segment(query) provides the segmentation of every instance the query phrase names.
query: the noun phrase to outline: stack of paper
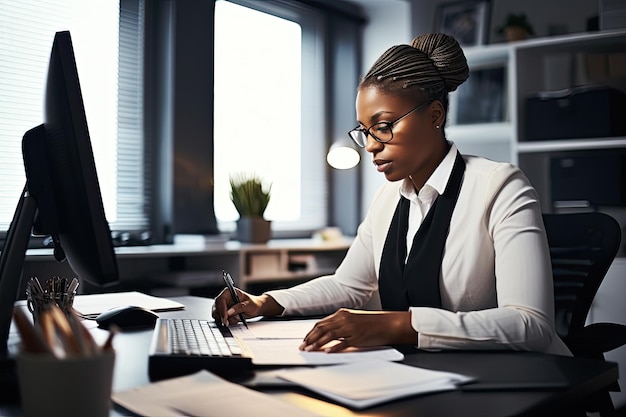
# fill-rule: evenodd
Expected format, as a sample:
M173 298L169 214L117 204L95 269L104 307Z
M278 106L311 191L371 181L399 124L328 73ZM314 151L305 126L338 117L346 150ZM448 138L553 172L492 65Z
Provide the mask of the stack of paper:
M392 400L413 395L429 393L456 389L459 384L470 382L473 378L464 375L420 368L387 361L375 360L313 368L281 370L277 372L277 376L297 384L346 406L356 409L361 409Z
M111 398L116 403L138 415L143 416L177 417L182 415L189 416L214 417L232 416L243 417L258 417L261 410L271 410L271 414L277 416L304 417L315 417L315 414L265 393L258 392L227 381L207 371L201 371L192 375L170 379L114 393Z

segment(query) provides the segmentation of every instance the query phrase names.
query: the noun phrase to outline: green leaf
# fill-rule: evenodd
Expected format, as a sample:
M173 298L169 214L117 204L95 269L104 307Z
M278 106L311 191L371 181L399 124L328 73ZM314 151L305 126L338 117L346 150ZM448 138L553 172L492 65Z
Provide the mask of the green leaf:
M262 217L270 200L271 194L271 183L267 191L264 190L262 181L258 176L251 174L240 173L230 176L230 194L231 200L241 217L246 216L258 216Z

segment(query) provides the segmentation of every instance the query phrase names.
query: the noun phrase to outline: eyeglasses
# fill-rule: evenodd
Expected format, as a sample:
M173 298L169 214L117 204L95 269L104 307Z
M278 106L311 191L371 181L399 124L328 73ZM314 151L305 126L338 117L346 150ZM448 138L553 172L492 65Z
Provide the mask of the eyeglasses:
M366 129L360 126L357 127L348 132L350 137L358 147L364 148L366 145L368 136L372 136L373 139L380 143L389 143L393 138L393 132L392 127L410 114L433 102L431 101L427 101L412 109L392 122L379 122Z

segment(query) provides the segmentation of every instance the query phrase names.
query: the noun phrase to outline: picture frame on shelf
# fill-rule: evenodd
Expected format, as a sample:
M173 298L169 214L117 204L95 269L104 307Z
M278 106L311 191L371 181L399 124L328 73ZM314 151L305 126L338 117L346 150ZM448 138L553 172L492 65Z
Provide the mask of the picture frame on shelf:
M437 4L434 31L444 33L454 37L458 41L461 46L474 46L487 44L488 38L489 24L491 4L490 0L469 0Z

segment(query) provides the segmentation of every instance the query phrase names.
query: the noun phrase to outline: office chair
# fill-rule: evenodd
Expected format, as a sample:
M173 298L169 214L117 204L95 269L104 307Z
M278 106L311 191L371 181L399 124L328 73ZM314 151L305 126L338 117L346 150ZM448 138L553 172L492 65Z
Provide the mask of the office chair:
M557 332L575 356L604 360L604 353L626 344L626 326L615 323L595 323L586 325L586 320L596 293L617 253L621 239L621 228L617 221L607 214L595 212L552 214L543 214L551 256L554 284L555 308L555 324ZM598 413L602 416L611 416L615 411L609 391L621 391L617 382L605 392L600 393L586 405L588 412Z

